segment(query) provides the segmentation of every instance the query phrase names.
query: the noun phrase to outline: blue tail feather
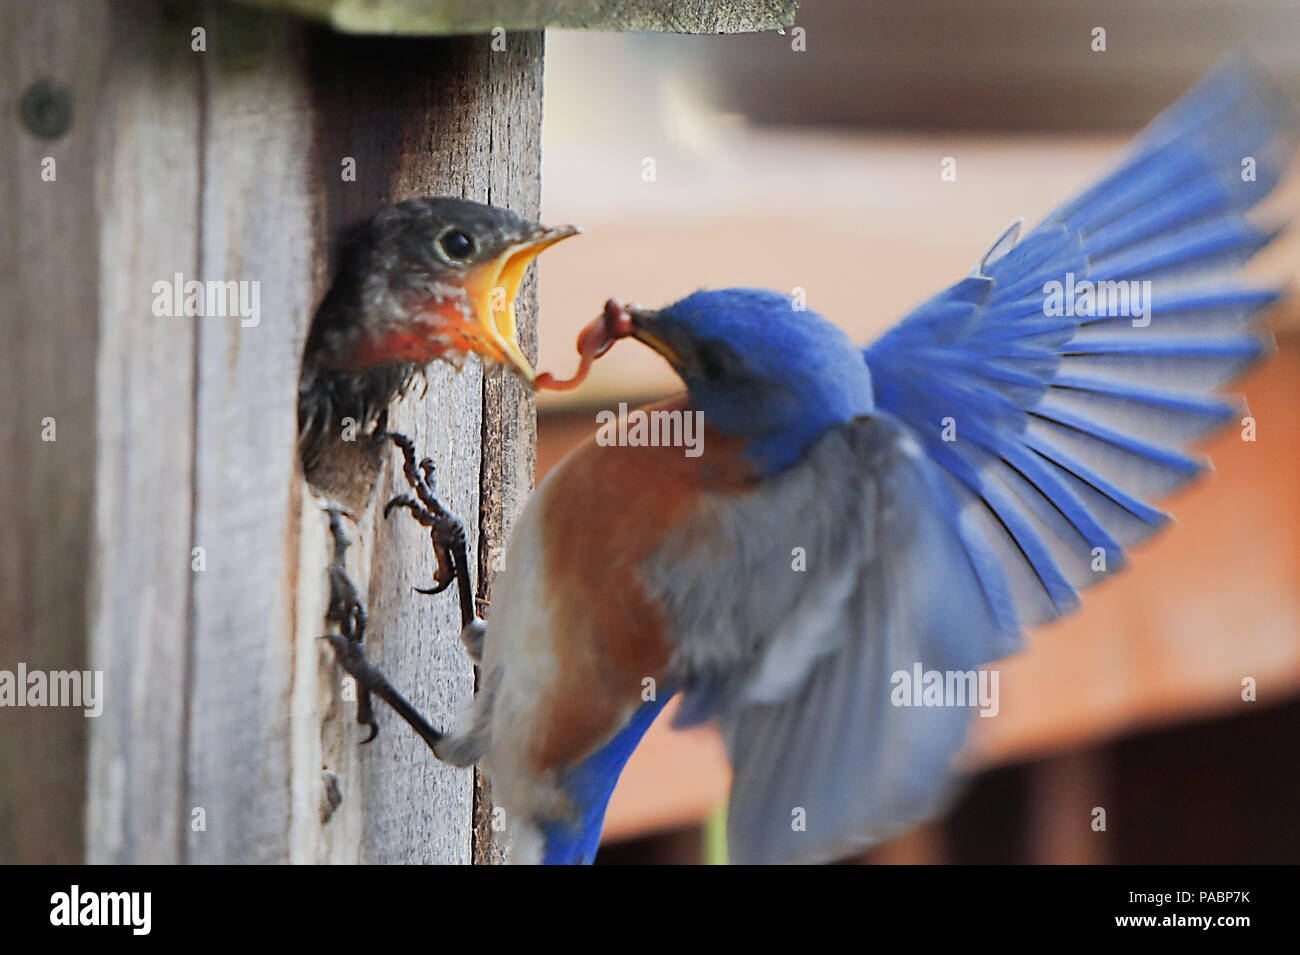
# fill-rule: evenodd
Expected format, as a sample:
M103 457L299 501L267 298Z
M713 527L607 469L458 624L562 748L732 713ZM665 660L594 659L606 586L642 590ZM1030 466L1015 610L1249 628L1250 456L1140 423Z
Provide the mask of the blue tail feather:
M575 808L570 819L541 821L544 844L543 865L590 864L594 859L598 848L608 802L623 767L645 733L673 694L660 692L658 699L643 703L611 740L576 766L562 773L560 783Z

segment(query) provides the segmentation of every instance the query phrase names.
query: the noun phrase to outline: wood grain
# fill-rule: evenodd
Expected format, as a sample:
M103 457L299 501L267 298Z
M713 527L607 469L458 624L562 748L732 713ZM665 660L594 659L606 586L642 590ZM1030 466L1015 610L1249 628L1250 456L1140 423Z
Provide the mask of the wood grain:
M478 597L485 610L489 610L493 581L504 564L509 535L532 489L536 462L536 409L533 394L510 375L488 375L483 382L483 423L481 441L480 499L478 561ZM488 160L489 200L535 219L540 206L540 164L543 34L518 35L519 46L511 58L491 57L487 83L494 96L505 102L537 103L537 109L519 111L509 120L508 149L495 152ZM492 826L490 792L485 775L476 771L474 814L474 862L480 865L502 862L504 854ZM537 357L537 284L534 270L522 286L516 303L521 348L534 364ZM534 169L533 175L519 175L517 170Z
M207 812L206 829L188 827L186 861L202 863L262 863L288 860L292 794L299 781L293 775L288 713L296 652L318 657L318 623L305 633L296 632L293 608L298 586L310 592L321 587L320 577L300 574L296 542L301 510L296 482L296 369L315 292L313 266L315 220L311 157L302 147L313 135L301 34L295 25L217 8L218 16L207 16L209 50L202 58L201 247L198 275L204 280L259 282L261 316L254 326L237 317L201 319L196 357L194 544L206 549L207 571L195 575L192 605L186 788L187 816L200 807ZM320 786L320 768L310 774L311 789Z
M536 215L542 44L539 35L512 35L502 51L483 39L397 40L340 37L301 21L232 5L56 0L35 19L7 15L0 94L12 118L21 92L44 74L73 85L77 119L66 139L47 145L15 129L16 150L4 173L5 192L23 221L0 244L4 315L18 334L1 361L12 413L0 417L6 459L0 486L17 503L2 549L0 667L102 668L108 697L101 718L86 722L78 709L0 713L0 860L34 862L470 862L474 774L442 766L390 712L380 708L381 736L367 748L329 651L321 642L329 551L324 514L301 480L295 452L298 363L309 320L329 281L334 240L345 226L395 200L436 193L494 201ZM491 383L473 365L430 368L427 392L398 404L392 421L438 462L438 491L470 527L471 559L477 568L480 531L494 549L530 478L532 415L526 396ZM455 598L413 595L433 572L427 534L410 522L377 519L374 504L350 525L349 564L371 607L369 654L435 723L448 725L471 698L474 672L459 642ZM239 317L167 318L153 314L154 282L184 280L258 282L261 320L246 326ZM40 183L40 156L58 155L58 185ZM497 446L485 472L480 461L484 434L522 447ZM57 418L58 442L40 442L40 421ZM531 283L519 303L529 336L533 311ZM206 29L206 51L190 49L195 26ZM356 160L357 181L342 181L343 158ZM399 488L390 468L375 500Z
M198 329L193 319L156 317L151 310L153 283L180 274L194 276L199 264L197 226L200 117L194 108L200 90L199 65L184 42L168 43L166 37L184 28L169 8L137 3L111 6L107 32L115 41L106 68L97 139L83 160L98 162L98 204L101 209L98 362L96 395L95 530L91 583L95 600L90 636L92 666L105 670L106 706L91 730L87 852L90 862L177 862L182 860L186 714L185 693L190 650L192 569L195 355Z
M0 113L4 124L0 195L5 213L0 238L0 316L7 342L0 355L5 411L0 417L0 496L5 502L4 533L0 535L0 669L14 671L20 662L41 670L84 669L87 661L86 639L96 436L94 416L98 239L94 225L94 165L90 161L97 108L102 10L92 3L0 6ZM0 710L0 863L82 862L86 738L92 723L79 709L6 709ZM46 78L71 91L72 129L56 140L39 139L20 123L18 103L28 87ZM56 181L42 181L42 160L55 159ZM42 441L43 420L54 418L56 441Z

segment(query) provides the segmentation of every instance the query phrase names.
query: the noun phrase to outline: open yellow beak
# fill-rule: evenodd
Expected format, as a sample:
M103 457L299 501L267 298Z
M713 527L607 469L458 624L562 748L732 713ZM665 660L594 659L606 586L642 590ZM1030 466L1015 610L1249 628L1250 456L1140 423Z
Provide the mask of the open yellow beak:
M580 233L580 229L573 225L538 230L526 241L509 247L494 260L479 267L467 277L465 286L470 298L486 355L505 364L531 386L535 378L535 371L518 345L515 300L527 266L544 250L564 239Z

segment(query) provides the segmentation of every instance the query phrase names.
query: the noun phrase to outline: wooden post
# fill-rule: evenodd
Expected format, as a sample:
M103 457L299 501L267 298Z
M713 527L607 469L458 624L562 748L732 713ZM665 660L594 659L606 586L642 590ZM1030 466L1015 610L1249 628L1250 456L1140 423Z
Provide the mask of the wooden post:
M0 668L14 673L20 663L40 670L71 670L85 667L96 447L95 399L97 347L98 238L94 225L94 113L88 102L98 83L104 9L98 4L50 3L0 6L0 122L4 125L0 242L0 315L7 344L0 348L0 380L6 409L0 416L0 497L5 503L0 546ZM82 860L86 736L91 722L77 709L26 709L0 708L0 863L70 863ZM54 182L41 179L47 159L53 159Z
M436 762L420 740L383 707L380 738L365 748L346 687L323 641L330 548L325 514L302 478L296 452L297 373L309 321L329 282L339 233L387 204L420 195L466 196L537 218L543 25L703 31L753 29L791 22L795 0L564 4L419 0L289 4L344 29L482 35L415 38L347 36L287 13L213 0L51 0L0 9L0 108L12 144L0 173L7 209L0 245L0 308L7 336L0 363L8 403L0 422L0 491L9 505L0 550L0 669L103 671L103 715L87 719L78 708L0 709L0 862L499 862L483 780ZM533 399L513 379L486 377L472 361L461 371L431 365L426 392L399 403L390 420L438 463L438 495L467 522L480 599L485 601L531 483L535 455ZM434 724L450 725L472 696L474 673L461 646L455 597L412 594L432 578L428 536L409 521L383 522L374 504L405 488L390 466L369 505L351 516L349 569L370 609L367 654ZM186 282L252 283L257 310L231 317L167 315L167 304ZM535 289L530 279L517 299L524 351L535 357Z
M542 40L539 33L513 34L494 52L489 38L391 39L344 37L293 18L230 5L58 0L39 9L37 31L8 12L4 98L9 107L51 62L73 84L74 130L52 146L25 132L4 176L22 227L4 234L5 310L20 319L20 347L5 351L5 371L22 383L22 404L5 416L6 493L34 505L14 517L25 546L5 546L3 666L74 667L85 656L106 675L103 716L53 710L0 714L0 860L77 861L81 856L79 778L89 735L85 857L94 862L471 861L473 773L445 767L392 714L380 708L381 736L366 748L327 646L321 643L329 550L324 515L300 476L295 450L298 365L308 322L329 280L334 240L343 227L389 203L417 195L461 195L537 216ZM471 527L471 550L486 583L499 559L503 535L531 480L532 406L509 381L487 381L472 362L462 371L430 367L427 393L399 404L393 420L439 463L438 491ZM350 525L350 567L369 595L371 656L433 721L447 725L471 697L474 673L459 643L455 599L412 594L433 572L426 534L407 522L384 523L372 508ZM261 320L155 316L155 284L190 280L259 282ZM58 156L58 182L40 182L40 156ZM519 305L531 345L534 295L526 288ZM33 35L65 48L53 60L29 46ZM39 424L48 415L58 420L58 442L42 443ZM344 161L355 161L356 181L344 181ZM389 472L376 497L398 487Z

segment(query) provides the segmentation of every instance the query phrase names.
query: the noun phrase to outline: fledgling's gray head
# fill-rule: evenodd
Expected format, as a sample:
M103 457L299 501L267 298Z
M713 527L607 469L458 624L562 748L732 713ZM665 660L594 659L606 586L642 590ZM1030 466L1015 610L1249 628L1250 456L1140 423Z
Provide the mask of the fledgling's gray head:
M383 210L345 235L334 280L311 325L303 363L318 368L357 370L397 364L422 364L440 357L458 362L469 352L502 364L531 384L535 374L518 346L513 303L528 264L543 250L578 231L575 227L546 228L500 208L464 200L438 197L409 200Z
M366 433L422 366L438 358L459 366L468 354L477 354L485 363L502 365L531 386L536 374L519 345L513 304L528 265L542 250L580 231L574 227L546 228L507 210L462 199L431 197L405 201L384 209L343 236L334 278L313 319L305 346L299 384L299 447L305 473L313 484L328 448L340 441L344 419L351 418L359 432Z

